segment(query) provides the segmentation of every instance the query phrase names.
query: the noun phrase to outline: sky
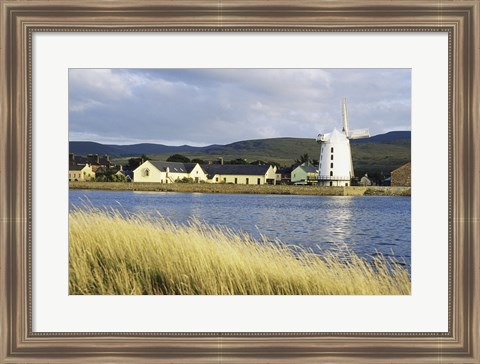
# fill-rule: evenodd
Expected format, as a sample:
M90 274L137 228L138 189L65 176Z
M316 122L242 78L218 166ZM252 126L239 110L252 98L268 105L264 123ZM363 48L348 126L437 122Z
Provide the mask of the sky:
M350 130L368 128L372 136L390 131L411 130L411 69L69 69L69 141L91 141L108 144L158 143L162 144L202 146L213 144L226 144L244 140L283 137L315 138L318 134L331 132L335 128L341 130L342 124L341 103L344 96L347 100Z

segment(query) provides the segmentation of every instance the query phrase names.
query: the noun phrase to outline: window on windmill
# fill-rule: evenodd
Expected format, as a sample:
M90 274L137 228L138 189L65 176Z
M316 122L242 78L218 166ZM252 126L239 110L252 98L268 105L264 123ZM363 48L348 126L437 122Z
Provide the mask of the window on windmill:
M333 168L333 163L331 163L330 166L330 168Z
M333 177L333 171L330 171L330 176Z
M333 154L331 154L331 160L333 160Z
M335 152L334 151L334 147L331 147L331 153Z

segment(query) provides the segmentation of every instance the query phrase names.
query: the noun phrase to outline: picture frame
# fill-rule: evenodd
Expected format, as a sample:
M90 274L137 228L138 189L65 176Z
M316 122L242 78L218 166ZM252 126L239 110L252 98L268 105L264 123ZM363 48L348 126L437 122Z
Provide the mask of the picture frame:
M479 283L480 279L479 218L480 206L477 186L480 178L480 143L475 139L480 127L480 4L479 0L405 2L401 1L296 1L177 1L113 1L106 3L91 1L1 1L0 94L0 144L2 148L0 168L0 360L5 363L24 362L215 362L359 362L418 363L435 361L473 363L480 361ZM298 32L446 32L449 37L449 232L449 328L447 333L377 333L314 333L302 332L268 333L209 332L179 333L103 333L73 332L37 333L32 330L32 49L33 32L79 32Z

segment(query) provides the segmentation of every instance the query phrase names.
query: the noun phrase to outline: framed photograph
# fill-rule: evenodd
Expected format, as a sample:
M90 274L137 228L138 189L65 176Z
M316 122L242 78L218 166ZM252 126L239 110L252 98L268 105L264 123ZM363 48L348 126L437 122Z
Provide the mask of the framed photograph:
M124 2L1 1L1 165L0 169L1 253L1 362L8 362L382 362L479 362L478 305L479 260L477 191L479 99L480 1L434 2L308 1L194 2Z

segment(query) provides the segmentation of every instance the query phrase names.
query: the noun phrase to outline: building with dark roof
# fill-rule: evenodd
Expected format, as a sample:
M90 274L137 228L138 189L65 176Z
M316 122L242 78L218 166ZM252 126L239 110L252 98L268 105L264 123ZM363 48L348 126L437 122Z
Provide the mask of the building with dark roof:
M107 168L111 168L116 165L110 159L108 155L100 156L97 154L88 154L86 157L73 154L74 153L69 153L69 166L84 166L87 164L89 164L94 172L100 167Z
M242 184L276 184L275 177L276 168L269 165L233 165L211 164L200 165L196 163L182 163L176 162L154 161L150 160L141 164L138 168L134 170L134 182L146 182L171 183L188 178L195 182L223 183Z
M316 184L318 176L318 171L315 167L308 163L302 163L302 164L293 169L291 173L291 182L295 184Z
M88 164L84 164L86 165L73 165L69 166L69 181L89 181L95 179L95 173L92 169L92 167Z
M276 168L269 165L253 165L245 164L231 165L213 164L211 165L201 165L202 169L206 172L209 182L214 183L252 184L276 184Z
M182 180L185 178L191 178L193 182L207 181L207 176L198 163L184 163L176 162L156 161L148 160L143 163L133 171L133 178L134 182L145 182L168 183L173 183L177 181Z

